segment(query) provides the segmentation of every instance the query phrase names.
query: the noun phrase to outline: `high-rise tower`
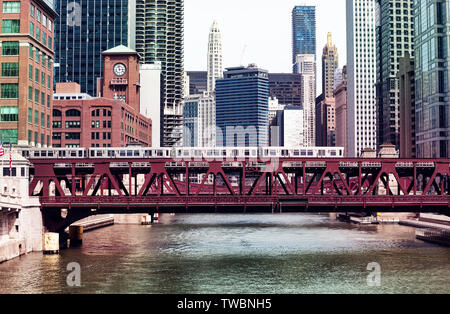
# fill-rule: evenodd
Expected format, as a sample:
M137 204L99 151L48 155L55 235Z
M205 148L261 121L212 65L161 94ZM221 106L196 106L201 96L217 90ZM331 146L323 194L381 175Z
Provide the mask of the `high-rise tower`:
M184 89L184 63L183 59L184 49L184 0L136 0L136 50L141 57L141 64L152 64L158 61L161 62L161 69L163 78L162 83L162 96L163 116L161 120L163 123L161 128L162 134L161 146L172 146L181 145L183 123L182 122L182 101Z
M297 55L295 67L301 76L301 103L303 108L305 129L304 134L304 146L311 147L316 146L316 125L315 127L316 120L315 116L316 82L316 71L315 54L309 55Z
M346 0L346 6L347 14L346 18L347 22L347 75L348 79L347 86L347 145L346 154L350 157L358 157L364 148L376 149L376 90L375 86L376 82L376 19L375 8L376 0Z
M222 48L222 43L221 34L218 25L217 21L214 21L209 34L208 50L207 71L208 69L207 80L207 91L210 93L214 92L215 88L215 81L218 79L223 78Z
M293 64L297 63L296 62L296 56L299 54L307 55L316 54L316 13L315 6L297 6L293 8L292 16L293 38ZM298 71L294 71L294 73Z
M31 145L41 147L51 146L51 118L53 106L52 95L53 91L54 21L57 15L54 9L53 1L36 0L32 1L3 1L2 5L0 37L0 47L1 51L0 58L1 67L0 84L0 142L7 144Z
M332 43L332 34L328 32L327 43L323 49L322 62L322 92L325 98L332 98L333 96L334 75L336 70L338 67L338 57L337 50L336 46Z
M450 60L448 41L450 22L448 9L450 5L450 0L415 1L414 11L415 43L415 105L416 145L417 149L416 158L450 158L450 104L449 100L450 92L448 75L450 68L449 64Z
M134 50L135 42L135 18L136 0L105 0L99 1L81 0L77 1L69 0L57 0L56 5L56 10L59 15L55 20L55 82L76 82L80 84L82 92L92 95L96 95L96 80L103 75L102 52L122 44Z
M414 56L414 29L413 20L414 12L413 8L414 0L377 0L377 19L378 21L377 30L377 110L378 114L377 119L378 146L386 143L395 145L398 150L400 147L400 91L399 80L397 76L399 69L399 60L407 54Z

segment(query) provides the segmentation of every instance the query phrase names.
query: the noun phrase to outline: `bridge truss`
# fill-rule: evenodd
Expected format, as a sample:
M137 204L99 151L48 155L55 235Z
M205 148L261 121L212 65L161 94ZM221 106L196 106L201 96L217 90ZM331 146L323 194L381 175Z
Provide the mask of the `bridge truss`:
M31 172L30 195L40 196L42 210L61 209L88 211L102 213L161 213L242 212L286 212L299 211L322 212L380 212L384 211L433 212L449 213L450 204L450 187L449 182L450 160L355 159L284 158L267 160L223 160L125 159L35 159L31 159L32 167Z

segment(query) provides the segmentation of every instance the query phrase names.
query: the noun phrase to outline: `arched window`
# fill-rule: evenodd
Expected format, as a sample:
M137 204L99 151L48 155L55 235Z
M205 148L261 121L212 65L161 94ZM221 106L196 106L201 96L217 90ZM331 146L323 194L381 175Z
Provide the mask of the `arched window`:
M53 109L53 117L61 117L62 115L61 111L56 109Z
M66 111L66 116L69 117L77 117L81 116L81 112L79 110L73 109L71 109Z

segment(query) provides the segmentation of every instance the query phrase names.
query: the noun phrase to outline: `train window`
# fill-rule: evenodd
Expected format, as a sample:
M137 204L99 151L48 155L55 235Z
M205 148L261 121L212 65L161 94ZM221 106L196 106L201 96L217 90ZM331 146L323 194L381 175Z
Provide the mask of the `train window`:
M276 156L276 151L274 150L270 150L270 155L272 156Z
M307 154L309 155L307 156L313 156L314 155L312 150L308 150Z
M195 152L195 156L198 157L202 156L201 155L201 151L197 150Z
M161 150L157 150L157 156L159 157L163 157L163 151Z
M103 155L103 151L99 150L98 149L96 156L98 157L102 157Z
M59 157L63 157L62 158L66 157L66 152L64 151L60 151L59 153Z
M250 155L250 151L246 149L244 153L245 156L249 156Z
M108 157L114 157L115 153L114 155L114 151L108 150Z
M289 154L288 150L282 150L282 156L289 156Z
M306 151L304 150L301 151L301 156L306 156Z
M53 151L48 151L48 157L53 157Z
M299 150L294 150L293 154L295 155L293 156L299 156L300 155Z
M47 156L47 152L45 151L41 151L41 157L46 157Z
M128 158L129 157L132 157L133 152L131 150L127 150L126 154Z
M134 156L137 157L141 156L140 155L140 151L139 150L135 150L134 152Z
M331 156L336 156L336 154L337 156L336 151L331 151L330 154L331 152Z
M319 152L319 156L325 156L325 150L320 150Z
M75 151L70 151L70 156L73 157L77 157L77 152Z
M119 152L119 153L121 157L125 157L125 152L126 151L122 150L120 151Z

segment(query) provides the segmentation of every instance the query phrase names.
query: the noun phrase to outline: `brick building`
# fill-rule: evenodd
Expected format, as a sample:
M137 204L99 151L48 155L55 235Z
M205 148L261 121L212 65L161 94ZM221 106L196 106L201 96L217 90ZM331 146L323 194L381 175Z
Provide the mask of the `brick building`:
M51 121L53 81L54 35L54 20L57 15L52 5L52 1L33 0L17 1L0 1L0 46L1 50L0 59L1 67L0 86L1 90L0 101L0 139L7 143L38 146L51 146Z
M72 82L56 84L56 92L54 96L53 123L53 147L122 147L132 143L138 143L144 146L151 146L152 121L141 114L140 109L139 57L137 53L123 46L119 46L103 53L104 59L104 76L97 80L98 98L80 92L80 85Z

